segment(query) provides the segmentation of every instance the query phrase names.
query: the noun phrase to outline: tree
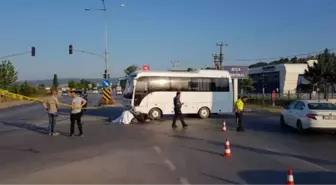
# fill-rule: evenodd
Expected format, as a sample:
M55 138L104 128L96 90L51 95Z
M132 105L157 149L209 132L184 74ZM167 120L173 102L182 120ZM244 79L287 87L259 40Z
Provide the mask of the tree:
M41 89L45 89L46 88L45 84L38 84L38 88Z
M22 84L20 84L19 90L19 94L23 95L28 96L32 95L36 93L36 89L30 85L29 85L27 81L26 81Z
M285 58L280 58L279 60L275 60L268 63L266 62L258 62L249 66L249 68L253 68L262 67L269 65L285 64L290 63L307 63L307 60L315 58L314 56L311 56L303 58L292 57L291 59Z
M253 91L255 89L254 86L254 81L250 78L246 78L248 79L241 79L240 82L240 86L244 91L244 93L248 91Z
M14 65L8 60L3 60L5 61L1 61L0 68L0 88L5 89L7 89L17 81L18 77L17 75L18 75L17 71L15 69Z
M204 67L206 68L202 68L202 70L216 70L216 68L214 67Z
M187 68L188 73L189 72L195 70L192 68Z
M57 90L59 85L57 74L54 74L53 81L52 89L55 90Z
M72 80L70 81L68 81L68 87L71 88L75 88L76 84L76 82Z
M326 97L328 90L328 84L332 84L333 85L336 79L336 60L335 53L330 53L328 49L324 49L326 50L322 53L316 56L318 62L313 64L312 66L308 66L303 75L312 85L319 87L323 84L323 90L325 95L325 99Z
M124 72L127 76L134 72L138 70L138 67L136 65L132 65L128 67L124 70Z
M253 64L249 66L249 68L253 68L266 66L269 64L265 62L259 62L254 64Z

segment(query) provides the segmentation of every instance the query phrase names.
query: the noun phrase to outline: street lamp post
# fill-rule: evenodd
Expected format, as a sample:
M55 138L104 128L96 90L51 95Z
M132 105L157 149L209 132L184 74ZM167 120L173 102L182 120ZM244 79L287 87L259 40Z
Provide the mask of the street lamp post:
M105 2L106 1L102 0L103 8L101 9L96 9L86 8L85 11L103 11L105 14L105 29L104 27L105 33L105 49L104 54L105 68L104 75L106 78L107 79L109 75L107 75L108 71L108 30L107 17L106 13L107 15L107 9L105 3ZM124 7L125 5L123 4L121 5L120 6L120 7Z

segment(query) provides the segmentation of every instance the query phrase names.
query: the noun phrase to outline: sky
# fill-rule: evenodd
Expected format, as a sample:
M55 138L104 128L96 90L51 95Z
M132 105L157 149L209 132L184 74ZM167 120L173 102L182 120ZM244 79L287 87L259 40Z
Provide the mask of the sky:
M20 80L28 80L51 79L55 73L60 78L102 78L105 66L103 58L78 52L68 55L68 45L72 44L75 49L99 54L103 54L105 46L104 23L108 24L108 33L109 71L112 77L121 77L125 68L133 64L140 66L146 64L150 65L150 70L166 70L172 67L171 61L179 61L178 68L200 68L213 65L212 54L220 52L215 43L222 42L229 45L224 48L224 65L249 65L256 62L255 59L264 58L275 58L323 50L325 48L336 49L336 0L330 0L105 0L108 10L106 14L101 11L84 11L85 8L102 8L102 0L1 0L0 33L0 56L29 51L32 46L36 46L36 57L32 57L28 54L9 58L18 70ZM124 8L119 6L125 4Z

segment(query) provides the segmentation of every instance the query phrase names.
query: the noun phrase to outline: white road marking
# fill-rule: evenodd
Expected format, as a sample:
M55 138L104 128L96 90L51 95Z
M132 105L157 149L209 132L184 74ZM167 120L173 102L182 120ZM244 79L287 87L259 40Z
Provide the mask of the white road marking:
M167 159L165 159L164 162L168 167L171 171L175 171L176 169L175 165L169 160Z
M296 157L287 156L293 159L304 163L311 166L327 172L328 171L332 171L328 169L316 164L310 162L303 159L295 158ZM271 148L266 148L264 149L268 150L272 152L276 152L279 153L281 152Z
M180 177L179 180L181 184L186 185L190 185L190 184L187 178L183 177Z
M159 154L163 153L162 152L161 149L157 146L155 146L153 147L155 151Z

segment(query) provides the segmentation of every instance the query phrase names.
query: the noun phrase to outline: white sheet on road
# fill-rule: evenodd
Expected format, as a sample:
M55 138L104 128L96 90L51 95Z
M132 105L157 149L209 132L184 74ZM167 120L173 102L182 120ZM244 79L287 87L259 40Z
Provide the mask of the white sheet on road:
M116 119L112 121L112 123L121 124L130 124L131 122L134 117L134 115L129 111L127 110L123 112L121 116Z

